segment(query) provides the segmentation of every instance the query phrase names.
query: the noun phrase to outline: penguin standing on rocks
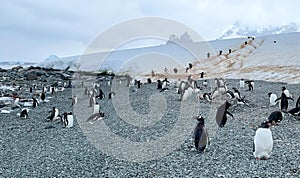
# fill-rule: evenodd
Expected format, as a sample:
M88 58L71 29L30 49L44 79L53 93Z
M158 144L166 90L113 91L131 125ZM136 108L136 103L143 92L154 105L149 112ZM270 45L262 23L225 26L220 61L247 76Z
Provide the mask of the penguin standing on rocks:
M34 97L32 97L33 101L32 107L35 108L39 105L39 104L36 98Z
M219 127L224 127L227 121L227 114L231 116L232 117L234 116L228 111L227 111L231 105L228 101L226 101L221 105L220 105L217 111L216 116L216 122Z
M269 121L265 121L261 123L261 126L257 129L254 137L253 150L253 154L257 161L258 160L265 160L269 159L270 156L272 151L273 146L273 142L272 133L269 127L271 126L270 122Z
M204 118L201 116L197 116L193 118L199 121L194 130L194 143L196 150L200 152L200 153L204 152L205 149L207 144L209 144L209 138L208 133L205 127L204 122Z
M20 117L22 117L26 119L27 117L28 119L28 109L24 108L24 110L23 108L20 114Z
M275 111L271 113L268 118L269 123L271 123L273 125L277 124L282 121L283 117L283 115L281 111Z
M50 112L51 113L49 117L48 116L47 121L51 121L51 122L57 119L58 119L59 110L55 107L54 106Z
M254 81L250 80L244 82L248 85L248 91L253 91L254 89Z
M240 88L244 88L245 84L245 83L244 79L240 79L240 80L239 84Z
M97 102L96 101L94 94L92 94L89 99L89 107L95 106L93 105Z
M66 128L70 128L74 126L74 118L72 112L68 112L70 113L67 113L65 121L66 122L65 125Z
M280 101L280 103L281 111L286 112L287 112L288 106L288 99L293 100L294 102L293 98L287 97L285 93L283 92L282 91L281 97L277 98L275 101L276 103L279 99Z
M268 94L269 98L270 106L274 106L279 102L276 102L277 96L276 94L269 92Z
M43 101L43 103L46 97L45 92L42 92L41 95L40 99L41 97L41 101Z
M103 91L99 88L99 94L96 98L102 99L105 98L105 95Z
M166 77L162 82L162 87L161 91L162 91L168 90L168 86L167 88L168 83L170 83L167 79Z
M160 90L162 89L162 84L161 80L157 80L157 89L161 89Z

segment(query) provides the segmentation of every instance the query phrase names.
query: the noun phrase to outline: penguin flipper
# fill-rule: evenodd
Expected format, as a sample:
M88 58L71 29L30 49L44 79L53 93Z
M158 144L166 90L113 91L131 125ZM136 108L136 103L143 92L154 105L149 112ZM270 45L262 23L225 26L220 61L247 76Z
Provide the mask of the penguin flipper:
M226 114L230 115L233 119L235 117L228 111L226 111Z
M293 101L294 101L294 99L290 97L287 97L287 99L289 99Z
M279 97L274 101L276 102L282 98L280 97Z

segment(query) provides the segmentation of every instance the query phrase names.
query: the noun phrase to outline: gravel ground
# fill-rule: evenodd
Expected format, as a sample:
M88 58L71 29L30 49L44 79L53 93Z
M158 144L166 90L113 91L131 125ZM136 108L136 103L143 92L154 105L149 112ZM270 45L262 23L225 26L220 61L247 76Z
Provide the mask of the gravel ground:
M129 161L125 159L119 159L120 155L109 154L98 148L110 149L112 154L116 150L122 153L132 153L126 151L133 148L121 143L113 146L100 144L94 139L107 138L111 135L100 135L94 130L104 125L117 137L108 138L114 143L119 137L130 142L150 143L171 134L180 120L178 115L182 112L187 117L181 107L183 104L178 100L179 96L171 86L170 91L160 93L156 88L156 84L145 84L138 90L133 86L129 91L129 102L119 103L117 95L121 92L114 88L117 96L110 101L107 97L111 87L105 86L101 87L107 96L102 100L97 100L105 114L105 119L93 123L85 122L92 109L87 107L88 98L83 93L83 88L68 89L63 92L56 93L49 103L43 103L35 109L30 110L28 119L22 119L15 115L21 110L16 110L10 114L1 114L0 124L1 136L1 150L0 177L300 177L300 163L299 159L300 151L300 136L299 131L300 121L295 117L286 115L283 121L278 125L271 128L273 135L274 145L272 154L269 160L258 161L253 158L252 145L256 127L273 111L278 110L280 107L269 107L267 93L274 92L279 96L281 87L285 85L293 95L295 100L300 94L300 86L280 83L273 83L261 81L256 81L254 91L246 91L246 88L240 90L241 94L249 101L249 106L239 106L235 104L228 110L233 114L234 118L229 117L228 121L224 128L218 129L215 124L214 116L210 113L215 109L214 105L206 101L197 101L194 97L189 100L191 108L198 108L194 112L203 115L206 119L206 126L210 135L211 143L204 154L200 154L194 149L193 144L192 133L197 121L192 121L192 126L187 124L188 133L183 142L176 144L180 137L186 136L180 134L176 137L172 137L165 142L166 145L175 145L173 150L169 151L161 150L150 150L158 148L149 147L145 151L149 155L143 155L145 159L141 158L134 161ZM138 120L136 125L130 124L114 109L118 103L122 106L129 105L141 118L149 113L150 101L155 101L158 107L166 106L166 110L160 119L141 128L142 119ZM70 98L73 94L77 94L79 98L78 103L75 108L75 124L73 128L67 129L57 122L46 122L45 120L53 106L59 108L60 112L72 111ZM227 79L228 87L238 86L238 80ZM167 155L156 158L157 154L150 155L151 151L163 152ZM156 101L152 96L164 97L165 101ZM291 101L289 108L295 107L295 102ZM209 87L201 92L211 91ZM56 128L46 129L50 125ZM139 153L138 147L133 152Z

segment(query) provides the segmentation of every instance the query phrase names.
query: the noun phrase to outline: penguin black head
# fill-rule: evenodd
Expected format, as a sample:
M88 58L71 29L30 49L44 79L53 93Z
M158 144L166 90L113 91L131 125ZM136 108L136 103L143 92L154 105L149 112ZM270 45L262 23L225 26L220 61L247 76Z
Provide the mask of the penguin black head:
M263 121L261 124L260 128L269 128L271 125L272 124L268 121Z
M272 93L270 91L268 94L269 98L270 97Z
M197 120L200 124L204 125L204 118L201 116L194 116L193 118Z
M284 85L282 88L282 91L286 90L286 87Z

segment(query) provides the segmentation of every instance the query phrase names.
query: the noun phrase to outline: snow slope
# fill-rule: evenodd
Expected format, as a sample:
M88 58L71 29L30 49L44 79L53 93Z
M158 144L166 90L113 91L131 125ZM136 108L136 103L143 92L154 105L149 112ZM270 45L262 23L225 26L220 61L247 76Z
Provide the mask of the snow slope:
M95 71L99 71L99 69L107 69L122 73L126 72L135 75L147 77L151 75L151 70L155 71L157 77L184 78L190 74L195 78L199 77L200 72L205 72L205 77L209 78L220 77L253 79L257 80L278 81L290 83L300 83L300 32L295 33L291 33L258 37L254 39L243 38L222 40L218 40L206 42L187 43L182 46L174 44L170 44L151 47L140 48L124 50L119 50L111 52L97 53L79 56L73 56L65 58L59 58L55 60L46 61L37 65L44 67L63 68L70 67L74 70ZM187 73L185 72L188 62L194 63L194 67ZM176 74L173 71L174 66L180 71ZM165 67L168 67L168 73L164 71ZM229 49L232 50L231 54L227 54ZM223 51L222 55L218 55L220 50ZM210 57L206 58L209 51Z

